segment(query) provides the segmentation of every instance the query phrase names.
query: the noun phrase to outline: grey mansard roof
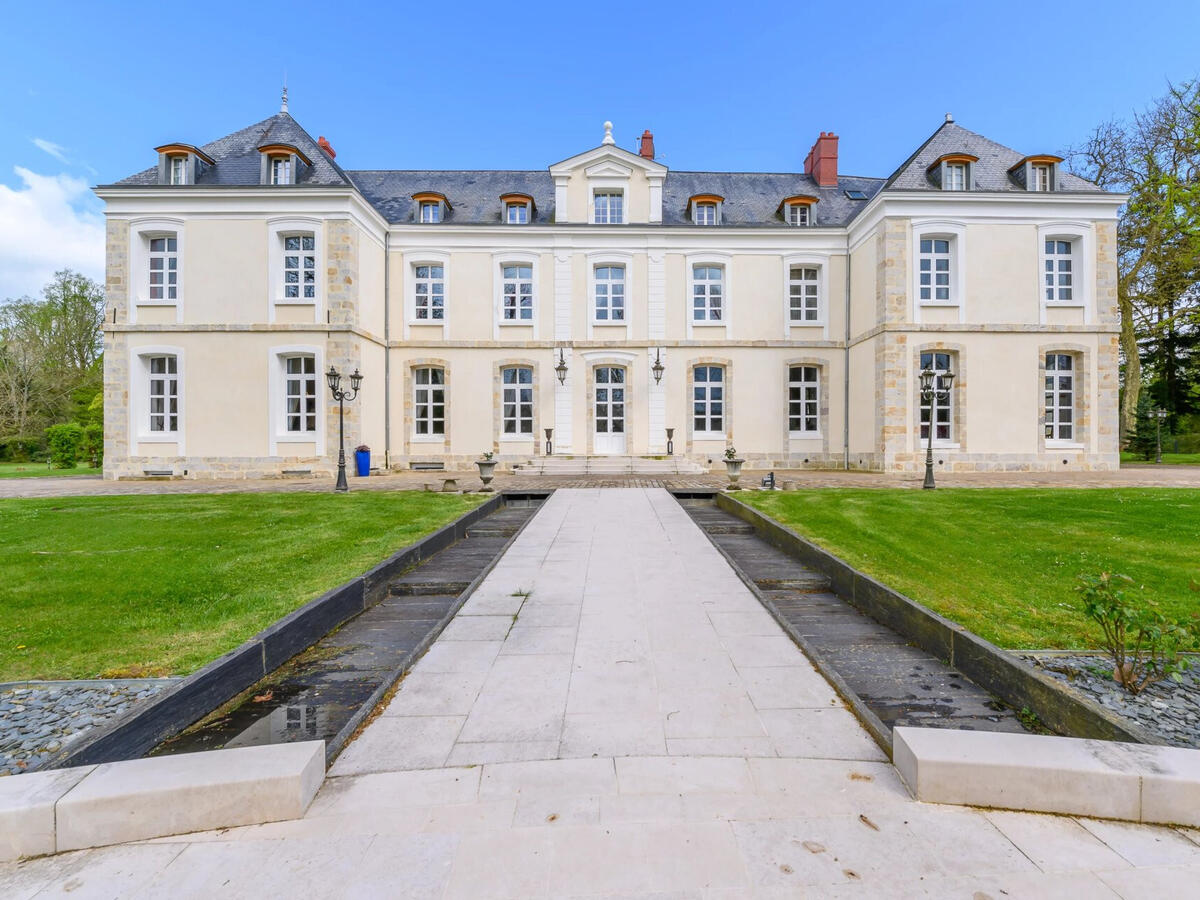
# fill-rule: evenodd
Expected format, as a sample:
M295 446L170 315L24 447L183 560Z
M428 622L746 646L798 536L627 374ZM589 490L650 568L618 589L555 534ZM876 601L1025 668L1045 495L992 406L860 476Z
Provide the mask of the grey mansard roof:
M286 112L281 112L269 118L200 147L217 165L206 168L197 180L196 185L260 185L260 146L268 144L286 144L294 146L311 160L312 166L299 166L296 183L302 186L350 186L350 181L343 170L320 149L316 141ZM122 185L153 185L158 183L158 167L152 167L116 183Z
M1025 158L1023 154L964 128L952 121L947 121L903 164L887 180L885 189L939 191L940 187L930 180L926 170L937 160L946 154L963 153L979 158L972 166L973 190L995 192L1025 192L1025 188L1009 174L1009 169ZM1057 177L1057 191L1078 192L1104 192L1101 188L1091 182L1067 172L1060 167Z
M467 171L404 170L343 170L287 112L283 112L199 148L216 162L197 177L196 186L259 186L261 174L260 147L270 143L294 145L313 162L299 168L297 185L353 187L391 224L412 223L415 219L414 193L436 192L445 196L449 206L444 223L462 225L496 225L502 223L502 194L520 193L532 196L535 208L532 224L554 224L555 187L549 170L489 170ZM819 199L812 209L813 226L846 227L879 191L940 191L926 171L942 155L964 152L979 159L972 166L974 190L984 192L1017 192L1025 190L1008 172L1024 155L948 121L887 179L839 175L837 186L819 187L811 176L797 173L746 173L667 171L663 185L663 226L694 227L687 207L690 196L709 193L722 197L721 226L745 228L782 226L779 206L786 197L809 194ZM1059 169L1056 187L1057 191L1102 193L1097 185ZM157 166L119 181L117 186L145 186L158 184ZM851 200L846 193L861 190L865 199Z

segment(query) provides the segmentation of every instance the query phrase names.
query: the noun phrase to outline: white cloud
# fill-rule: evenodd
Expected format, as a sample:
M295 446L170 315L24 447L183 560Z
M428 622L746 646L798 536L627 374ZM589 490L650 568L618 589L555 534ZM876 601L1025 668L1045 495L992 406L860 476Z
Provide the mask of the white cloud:
M64 174L41 175L19 166L13 168L22 185L16 189L0 183L0 300L26 295L37 297L56 269L71 268L103 283L105 243L104 217L97 211L98 201L91 195L86 180Z
M40 149L62 162L66 164L70 162L66 155L66 148L53 142L40 138L32 138L32 143Z

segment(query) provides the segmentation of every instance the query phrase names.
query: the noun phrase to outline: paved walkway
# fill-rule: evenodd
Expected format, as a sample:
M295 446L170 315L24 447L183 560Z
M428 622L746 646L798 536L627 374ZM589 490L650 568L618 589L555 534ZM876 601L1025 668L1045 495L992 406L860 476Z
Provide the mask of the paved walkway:
M133 480L108 482L98 476L85 476L0 479L0 498L143 494L269 492L327 492L333 489L331 478ZM1111 472L987 473L938 473L937 482L940 487L1200 487L1200 466L1136 465ZM723 473L657 476L643 475L607 475L577 476L520 474L497 474L491 486L500 490L541 490L571 488L628 487L633 488L664 487L670 490L723 489L729 481ZM861 471L775 470L778 485L790 480L796 488L846 487L873 488L921 488L921 474L886 474ZM469 472L401 472L364 479L350 478L351 490L441 490L444 478L456 477L459 488L476 492L482 485L474 468ZM757 487L765 471L745 470L740 482L745 487Z
M1200 881L1200 832L915 803L866 734L670 496L663 490L564 490L553 496L410 675L385 710L341 756L305 819L65 855L0 868L0 897L21 898L71 892L78 897L582 897L735 898L758 897L1154 898L1191 895Z

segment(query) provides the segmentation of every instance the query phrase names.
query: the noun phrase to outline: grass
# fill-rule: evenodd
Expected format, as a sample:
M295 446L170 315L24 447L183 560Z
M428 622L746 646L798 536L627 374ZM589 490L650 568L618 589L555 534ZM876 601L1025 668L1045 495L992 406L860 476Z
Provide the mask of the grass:
M85 678L188 673L233 648L287 612L356 575L477 505L479 497L418 492L361 492L342 495L312 493L130 496L0 500L0 681L42 678Z
M747 502L877 579L1004 648L1099 648L1100 632L1078 609L1074 588L1078 574L1112 569L1135 578L1170 616L1186 616L1200 610L1200 595L1189 590L1189 581L1200 578L1200 489L1048 489L828 490L742 494Z
M1162 464L1171 465L1200 465L1200 453L1175 453L1163 452L1162 457ZM1122 465L1154 464L1154 459L1147 460L1140 454L1128 452L1122 452L1119 457Z
M68 469L59 469L49 468L45 462L0 462L0 478L57 477L87 474L97 476L101 475L101 469L83 465Z

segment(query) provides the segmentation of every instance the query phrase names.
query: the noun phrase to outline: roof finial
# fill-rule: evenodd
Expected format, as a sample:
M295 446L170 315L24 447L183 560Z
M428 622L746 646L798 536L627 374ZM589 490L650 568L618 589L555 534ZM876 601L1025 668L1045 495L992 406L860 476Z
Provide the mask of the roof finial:
M285 72L284 83L282 90L280 113L288 113L288 89L286 83L286 74Z
M613 125L612 121L605 121L604 123L605 135L601 145L614 145L615 143L612 133Z
M953 114L948 111L945 115L945 123L953 123L954 119Z

